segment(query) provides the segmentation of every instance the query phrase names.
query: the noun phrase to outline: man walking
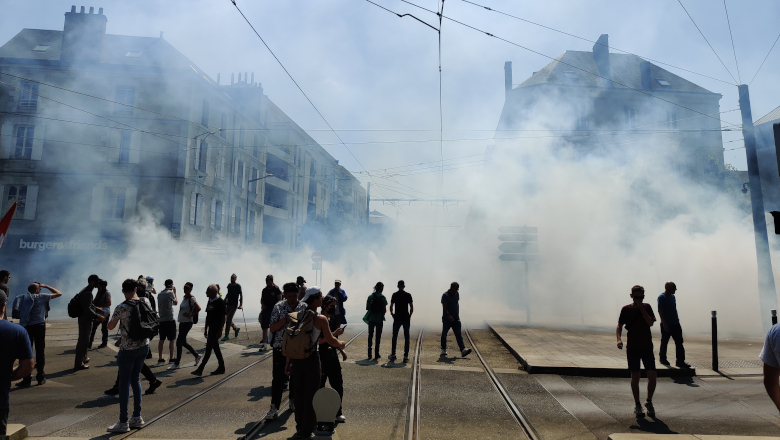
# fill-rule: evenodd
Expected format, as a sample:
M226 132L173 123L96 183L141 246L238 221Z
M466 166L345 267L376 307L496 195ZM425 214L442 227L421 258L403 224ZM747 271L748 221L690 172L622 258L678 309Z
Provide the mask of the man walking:
M46 382L44 370L45 362L45 344L46 326L45 322L46 306L51 299L57 298L63 295L58 290L50 286L39 283L33 283L28 286L28 294L23 296L19 307L20 315L20 325L26 329L30 340L31 345L35 347L35 357L37 373L36 378L38 385L42 385ZM28 387L31 385L31 375L27 375L17 386ZM51 293L41 293L42 288L46 289Z
M376 331L376 337L374 349L374 359L378 361L381 357L380 352L381 335L383 330L383 326L388 303L386 297L382 294L384 286L383 282L379 282L375 285L374 292L367 297L366 308L367 312L364 318L364 322L368 323L368 352L367 359L372 360L372 344L374 337Z
M224 362L219 345L219 338L226 320L226 306L224 300L218 296L219 291L217 286L213 284L207 287L206 294L209 299L206 309L206 318L205 325L208 331L207 341L205 353L202 361L197 369L190 374L201 376L213 350L218 362L218 368L210 374L213 375L225 374L225 369Z
M690 370L691 366L685 362L685 350L683 346L683 336L676 306L676 300L675 293L677 289L674 282L667 282L665 285L665 290L658 298L658 311L661 322L661 343L659 351L659 362L664 365L670 365L667 359L667 349L670 337L674 339L676 351L676 367Z
M234 338L238 336L240 329L233 322L233 318L237 310L241 310L243 305L243 296L241 286L240 284L236 283L237 278L237 274L232 274L230 283L227 286L227 294L225 298L226 304L226 312L225 335L222 341L228 341L230 328L232 327L234 331Z
M158 294L159 330L158 355L158 363L164 363L163 352L166 339L169 346L169 360L171 365L177 364L178 360L174 358L174 342L176 339L176 322L174 318L173 306L178 304L178 300L176 294L176 289L172 280L168 278L165 282L165 289Z
M452 282L449 290L443 294L441 300L443 312L442 320L443 324L441 339L441 356L446 358L447 354L446 348L448 331L452 329L454 335L462 356L465 357L473 351L465 347L462 336L462 329L461 322L459 318L459 284L456 282Z
M412 295L404 290L405 284L403 280L399 280L397 284L399 290L391 296L390 313L393 318L392 339L392 345L391 354L389 358L390 362L395 362L396 358L396 346L399 329L403 327L404 333L404 352L403 363L408 363L409 344L410 338L409 333L410 319L414 309Z
M109 331L107 326L110 318L111 295L107 288L107 281L101 280L98 286L98 290L93 303L104 317L104 321L94 320L90 337L89 347L91 350L98 327L101 327L102 333L102 342L98 347L98 349L107 347Z
M270 329L272 333L273 358L272 373L272 393L270 409L264 417L265 421L277 418L285 385L288 381L288 377L285 371L286 359L282 352L283 330L290 321L289 313L305 311L309 306L305 303L298 300L299 286L295 283L285 283L282 289L285 301L280 301L274 306L271 318ZM294 413L294 396L293 387L291 382L289 396L290 408Z
M81 313L78 317L78 339L75 352L74 367L74 371L89 369L87 353L92 326L94 320L98 320L102 323L106 318L98 311L93 303L93 296L92 292L101 280L97 275L93 274L88 277L88 285L77 294L79 298Z
M341 280L335 280L335 284L334 288L329 291L327 295L332 296L337 300L336 316L342 325L347 324L347 321L345 315L345 310L343 304L348 298L345 292L341 287Z
M275 304L282 300L282 292L278 286L274 283L273 275L269 274L266 278L266 287L263 288L261 295L261 308L260 319L263 336L260 346L260 351L266 351L269 347L268 330L271 323L271 317Z
M642 286L634 285L631 290L632 304L627 305L622 308L616 330L617 344L618 349L623 349L623 343L621 339L623 325L627 330L627 337L626 352L628 367L631 374L631 388L635 403L635 416L644 418L644 413L640 402L639 385L641 374L640 362L645 368L648 380L646 408L648 417L655 418L655 412L652 399L656 386L656 378L657 378L652 339L651 328L656 320L651 306L643 302L645 291Z
M9 397L11 382L29 376L33 370L34 362L30 342L25 330L20 326L4 319L0 319L0 367L0 439L6 439L10 402ZM7 299L5 293L0 291L0 316L6 315ZM12 365L19 359L19 366L15 371Z

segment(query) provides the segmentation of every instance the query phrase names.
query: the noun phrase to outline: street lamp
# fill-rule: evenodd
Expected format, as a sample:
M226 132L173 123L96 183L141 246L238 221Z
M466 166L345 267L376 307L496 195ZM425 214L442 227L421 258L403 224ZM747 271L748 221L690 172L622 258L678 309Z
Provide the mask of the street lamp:
M253 179L248 180L247 185L247 195L246 199L247 199L246 205L245 224L245 246L248 242L248 236L249 222L248 224L249 216L249 184L263 179L269 177L274 176L274 174L267 174L267 175Z

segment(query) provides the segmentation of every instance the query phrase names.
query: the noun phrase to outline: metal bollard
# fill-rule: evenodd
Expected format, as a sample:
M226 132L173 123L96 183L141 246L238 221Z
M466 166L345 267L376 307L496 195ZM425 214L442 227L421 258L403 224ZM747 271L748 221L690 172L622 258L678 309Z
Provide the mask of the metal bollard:
M778 320L777 315L777 310L773 309L771 311L772 318L771 319L773 325L777 324Z
M717 314L716 310L711 312L712 328L712 370L719 371L718 360L718 354L717 331Z

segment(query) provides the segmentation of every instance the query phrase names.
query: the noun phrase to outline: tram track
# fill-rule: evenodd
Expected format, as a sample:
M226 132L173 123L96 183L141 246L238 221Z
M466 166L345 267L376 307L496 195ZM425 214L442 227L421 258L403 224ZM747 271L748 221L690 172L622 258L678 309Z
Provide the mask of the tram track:
M407 411L404 438L406 440L415 440L419 438L420 402L420 378L422 347L424 328L421 328L418 336L412 363L410 385L408 390Z

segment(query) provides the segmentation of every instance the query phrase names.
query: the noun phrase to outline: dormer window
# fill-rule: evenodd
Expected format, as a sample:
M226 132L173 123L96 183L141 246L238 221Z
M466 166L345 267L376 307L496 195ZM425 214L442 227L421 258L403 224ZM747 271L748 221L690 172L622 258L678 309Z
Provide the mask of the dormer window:
M32 50L32 51L37 52L45 52L51 47L48 45L36 45Z
M671 86L669 85L671 84L667 81L663 79L656 79L657 83L662 86L667 87Z
M575 71L564 71L564 73L567 79L573 83L578 84L579 84L579 79Z
M142 52L127 52L125 56L131 58L139 58Z

